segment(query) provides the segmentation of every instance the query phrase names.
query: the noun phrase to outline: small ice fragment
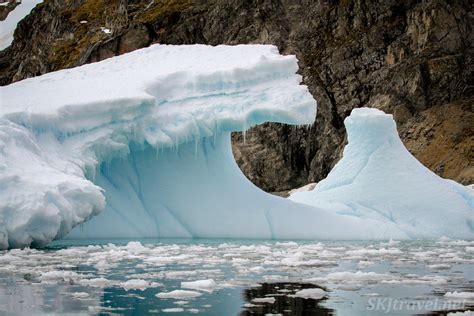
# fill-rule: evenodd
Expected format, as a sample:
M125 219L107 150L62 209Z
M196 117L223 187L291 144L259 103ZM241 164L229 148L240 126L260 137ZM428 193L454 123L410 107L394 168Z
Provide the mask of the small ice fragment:
M447 298L457 299L474 300L474 292L459 292L455 291L453 292L448 292L443 296Z
M156 297L161 298L173 298L177 299L184 298L192 298L197 297L202 295L203 294L195 291L181 290L174 290L170 292L163 292L156 294Z
M162 312L169 313L185 312L184 311L184 309L182 308L165 308L167 309L162 309Z
M296 292L292 297L298 297L306 299L314 299L316 300L321 299L327 296L327 292L322 289L318 288L307 288L309 289L304 289Z
M85 292L75 292L70 294L75 298L81 299L88 298L89 296L89 294Z
M141 279L130 279L132 280L128 280L125 282L121 283L121 287L125 289L126 291L131 290L140 290L142 291L149 287L149 285L150 285L148 281Z
M266 297L264 298L256 298L252 299L252 302L257 303L263 303L274 304L276 300L274 297Z
M205 280L200 280L188 282L181 282L181 286L182 288L198 290L204 291L209 293L213 292L217 285L215 281L212 279L207 279Z

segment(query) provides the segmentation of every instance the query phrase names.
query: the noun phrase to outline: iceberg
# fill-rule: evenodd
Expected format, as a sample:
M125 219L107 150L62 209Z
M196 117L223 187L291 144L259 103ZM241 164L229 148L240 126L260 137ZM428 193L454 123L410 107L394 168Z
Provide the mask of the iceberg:
M319 239L401 239L441 235L473 238L472 225L466 221L473 214L465 202L472 197L455 184L435 177L418 164L423 181L441 182L438 200L450 198L429 215L430 207L423 209L424 195L405 200L417 206L412 212L388 208L395 220L375 211L350 211L348 199L313 201L309 198L301 203L268 194L253 185L241 172L232 156L230 134L234 131L245 131L252 126L266 122L277 122L300 125L313 124L316 112L316 102L301 81L295 56L281 56L276 47L267 45L207 46L203 45L153 46L99 62L28 79L0 88L0 249L43 245L60 238L211 238ZM348 169L365 169L359 159L379 157L367 152L376 146L362 121L358 128L363 145ZM408 223L415 220L420 228L425 220L428 226L417 233ZM451 211L453 216L448 222L440 209ZM352 178L347 174L338 182L350 184ZM394 192L394 197L404 198L400 192ZM372 203L372 209L384 206ZM382 126L387 120L380 115ZM424 186L431 186L431 182L424 182Z
M343 152L343 156L326 178L317 184L313 190L304 192L295 192L288 198L296 202L315 206L350 216L375 219L393 223L411 238L438 238L442 236L453 236L460 238L472 239L474 235L474 195L472 190L453 181L441 178L422 165L404 146L398 135L395 122L392 116L374 108L360 108L354 109L344 123L347 131L348 143Z
M369 221L338 215L267 194L256 187L241 173L232 155L230 137L231 131L244 131L254 125L268 121L292 124L312 124L316 113L316 103L296 73L298 66L295 56L281 56L275 46L250 45L209 47L201 45L181 46L157 45L100 62L24 80L1 88L0 121L0 247L42 246L55 239L65 238L223 237L234 238L338 238L364 236L368 238L381 238L388 234L393 238L401 238L405 235L395 227L382 229ZM328 232L330 225L338 228Z

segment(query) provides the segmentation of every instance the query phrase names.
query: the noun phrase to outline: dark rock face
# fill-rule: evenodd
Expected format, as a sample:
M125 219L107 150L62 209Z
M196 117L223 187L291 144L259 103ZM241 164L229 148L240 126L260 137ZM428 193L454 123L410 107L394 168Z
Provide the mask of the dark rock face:
M277 124L266 124L250 129L244 137L240 134L233 135L235 157L244 172L257 186L269 191L281 191L324 178L341 156L345 141L343 121L353 108L364 106L376 107L393 114L406 145L422 162L440 175L465 183L474 183L474 116L473 33L474 15L471 1L409 0L366 1L362 0L318 1L307 0L253 1L202 1L172 0L151 2L147 0L46 0L18 25L13 46L0 53L0 83L5 84L51 71L96 61L156 43L179 44L201 43L214 45L221 44L260 43L277 45L283 54L297 54L304 81L319 104L316 123L309 127L294 127ZM111 30L110 35L104 32L104 27Z

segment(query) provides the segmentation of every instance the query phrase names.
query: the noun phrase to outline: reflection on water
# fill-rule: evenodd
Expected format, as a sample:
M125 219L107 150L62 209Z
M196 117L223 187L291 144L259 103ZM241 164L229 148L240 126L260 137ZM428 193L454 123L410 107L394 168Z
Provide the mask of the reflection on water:
M156 314L189 315L263 315L267 314L304 315L447 315L449 311L474 310L474 242L442 239L438 241L383 242L379 241L353 242L285 242L238 240L142 240L135 242L120 240L89 240L74 244L68 240L45 249L25 249L0 252L0 315L27 315L64 313L81 314L113 314L136 315ZM319 287L325 290L324 295L315 299L297 297L297 291Z
M241 313L240 316L256 315L254 316L274 314L301 316L305 315L310 316L316 316L333 315L333 310L321 306L320 303L327 298L317 299L296 297L292 296L298 291L305 289L310 289L317 288L315 284L301 283L264 283L260 286L251 288L244 290L244 296L247 303L243 306L247 309ZM253 300L261 298L269 298L273 297L276 300L272 303L256 304Z

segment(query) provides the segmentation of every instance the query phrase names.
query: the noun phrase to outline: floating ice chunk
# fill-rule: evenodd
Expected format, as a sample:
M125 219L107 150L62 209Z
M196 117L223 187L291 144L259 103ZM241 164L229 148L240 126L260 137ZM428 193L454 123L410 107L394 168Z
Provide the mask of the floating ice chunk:
M455 291L453 292L449 292L445 293L444 297L452 299L463 299L471 301L474 301L474 292L459 292Z
M144 247L140 242L134 241L132 241L128 243L125 248L129 251L133 253L137 253L146 252L150 250L146 247Z
M298 297L306 299L313 299L318 300L323 298L327 296L327 292L322 289L318 288L307 288L309 289L305 289L298 291L293 295L290 296L294 297Z
M125 282L121 283L121 287L128 291L129 290L142 290L142 291L146 289L150 286L150 282L147 281L142 279L130 279Z
M274 297L266 297L262 298L256 298L252 299L252 302L257 303L274 304L276 300Z
M401 250L394 248L385 249L387 248L382 248L380 249L360 249L347 251L346 254L352 256L364 257L367 256L390 256L399 255L403 253Z
M83 292L74 292L72 293L71 294L71 295L73 298L82 299L88 298L90 296L89 293Z
M161 273L161 277L168 279L182 279L192 277L197 275L198 274L197 271L183 270L178 270L176 271L164 271Z
M344 272L336 272L328 274L326 277L329 281L336 282L347 282L351 283L351 282L355 283L362 282L373 282L385 280L391 280L396 277L386 274L381 274L373 272L361 272L363 271L351 272L346 271Z
M458 312L451 312L446 315L448 316L474 316L474 311L462 311Z
M184 309L179 307L175 308L170 308L162 309L162 312L167 313L173 313L184 312Z
M365 293L367 294L362 294L362 296L375 297L381 296L381 294L377 293Z
M327 266L336 265L335 261L324 260L316 259L305 259L301 257L296 256L292 256L292 257L285 258L281 260L281 264L287 266L291 266L295 267L302 266Z
M386 246L396 246L400 244L400 241L395 240L391 239L387 242L382 242L381 245Z
M358 265L361 267L366 267L371 266L375 264L373 261L363 260L362 260L358 262Z
M428 265L428 268L433 269L448 269L452 266L448 264L431 264L433 265Z
M216 282L212 279L207 279L205 280L201 280L186 282L181 282L181 287L183 288L197 290L204 291L210 293L214 291L217 286Z
M416 277L401 279L380 280L381 283L390 284L417 285L421 285L423 284L432 285L442 285L447 283L447 279L444 278L439 276L425 276L418 278Z
M76 280L82 277L77 273L72 271L62 270L57 270L55 271L50 271L42 273L40 277L42 283L54 283L72 280Z
M296 247L299 245L295 242L277 242L276 245L282 247Z
M162 292L155 295L159 298L172 298L176 299L189 298L194 298L202 295L202 293L194 291L182 290L174 290L170 292Z
M246 308L251 308L259 306L260 305L250 303L246 303L242 306Z
M86 286L92 287L101 288L109 287L115 285L115 282L112 281L102 277L98 277L100 278L83 279L79 281L79 284Z

